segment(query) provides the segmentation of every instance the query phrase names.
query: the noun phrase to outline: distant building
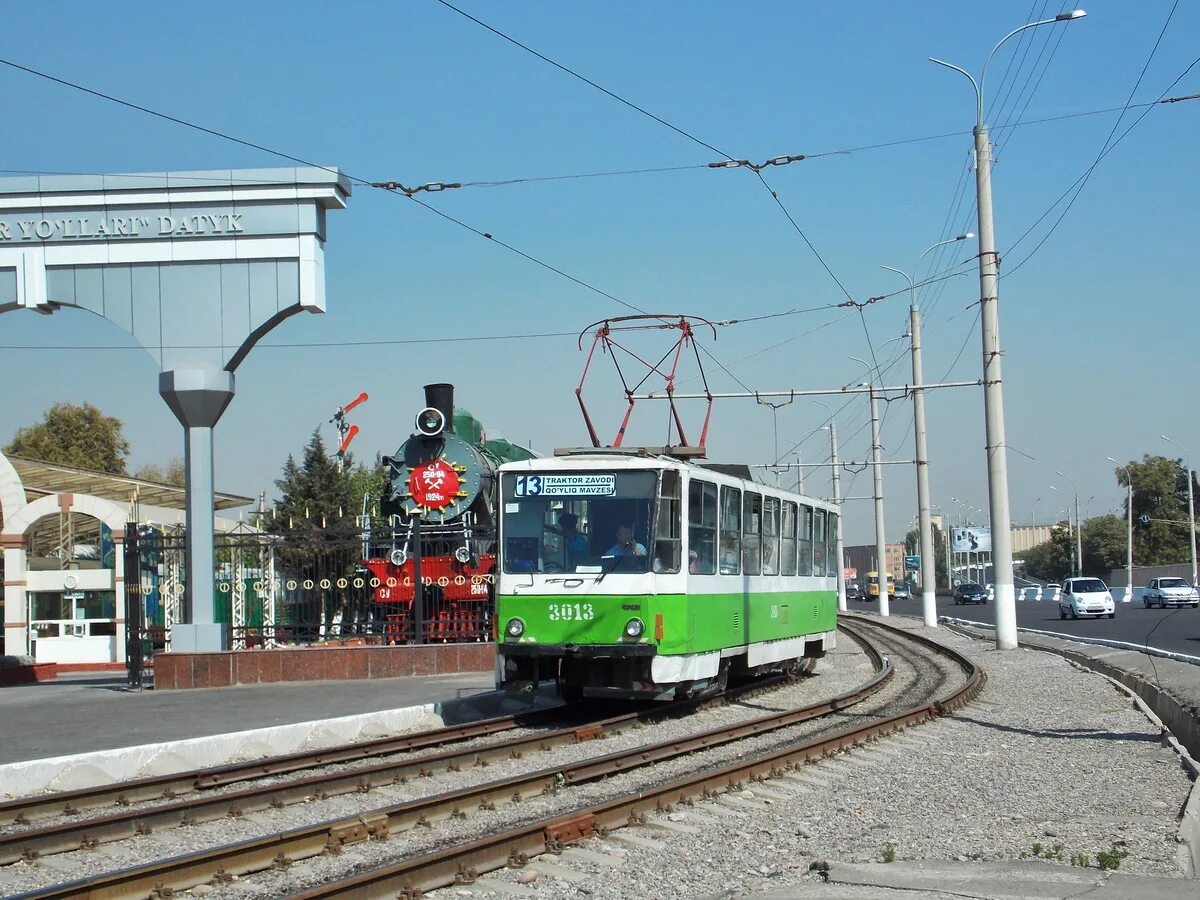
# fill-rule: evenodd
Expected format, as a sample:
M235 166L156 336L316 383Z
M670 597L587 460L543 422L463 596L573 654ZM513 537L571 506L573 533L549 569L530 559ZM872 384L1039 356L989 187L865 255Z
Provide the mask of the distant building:
M874 544L845 547L845 564L847 568L855 569L857 573L857 582L865 588L867 571L878 571L876 549ZM905 547L904 543L890 543L885 546L885 571L890 572L895 580L903 580L905 576L904 567Z
M1052 525L1013 525L1011 531L1012 553L1023 553L1051 539Z

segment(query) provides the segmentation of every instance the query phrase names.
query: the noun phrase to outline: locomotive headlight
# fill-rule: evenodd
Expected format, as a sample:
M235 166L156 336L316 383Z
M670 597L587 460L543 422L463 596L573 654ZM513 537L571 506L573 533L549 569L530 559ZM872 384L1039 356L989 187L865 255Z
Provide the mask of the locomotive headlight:
M441 411L432 407L427 407L417 414L415 425L419 434L428 437L433 437L442 433L446 425L445 417Z
M390 561L393 566L402 568L407 560L407 554L405 550L401 548L393 549L390 555Z
M454 555L457 561L463 564L465 564L469 562L471 555L469 548L465 546L461 546L455 549Z
M625 635L630 638L638 638L644 633L645 627L643 622L637 618L632 618L626 624L624 630Z
M518 618L513 618L507 623L506 630L507 634L511 637L516 638L521 636L525 630L525 626L522 620Z

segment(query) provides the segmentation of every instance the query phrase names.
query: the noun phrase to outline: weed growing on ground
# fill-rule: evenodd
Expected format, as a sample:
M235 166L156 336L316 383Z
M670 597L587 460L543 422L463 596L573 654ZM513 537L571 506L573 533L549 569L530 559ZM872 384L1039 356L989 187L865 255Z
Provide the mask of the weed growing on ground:
M896 850L894 846L889 844L883 848L882 855L882 859L884 863L893 863L896 858Z
M1050 848L1046 848L1041 842L1035 842L1032 846L1032 855L1035 857L1060 862L1064 861L1064 845L1060 843L1056 843Z
M1097 858L1098 867L1102 870L1113 870L1118 869L1122 860L1129 854L1122 843L1114 842L1108 851L1098 851Z
M1084 853L1073 853L1070 858L1070 862L1072 866L1087 868L1091 866L1091 860L1089 855Z

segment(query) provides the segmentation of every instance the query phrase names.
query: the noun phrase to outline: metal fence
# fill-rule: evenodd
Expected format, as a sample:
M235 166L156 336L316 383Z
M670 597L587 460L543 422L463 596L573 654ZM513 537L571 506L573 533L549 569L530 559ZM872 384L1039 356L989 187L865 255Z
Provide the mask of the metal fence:
M214 583L216 599L215 620L227 626L228 647L243 650L351 639L373 644L476 642L493 639L493 555L475 552L462 559L442 554L437 544L423 559L394 557L399 531L394 527L369 524L348 528L302 527L276 533L247 528L216 536ZM141 525L128 527L125 541L127 657L132 683L134 670L141 672L156 652L170 649L171 625L189 620L185 604L187 579L184 530Z

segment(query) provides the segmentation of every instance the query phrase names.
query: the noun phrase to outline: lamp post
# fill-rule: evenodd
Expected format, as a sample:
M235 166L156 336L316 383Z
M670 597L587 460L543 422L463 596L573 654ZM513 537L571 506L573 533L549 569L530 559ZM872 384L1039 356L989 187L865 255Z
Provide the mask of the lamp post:
M963 68L930 57L932 62L957 71L971 81L976 97L976 123L974 129L976 161L982 356L990 517L993 528L992 538L996 612L997 649L1015 649L1017 645L1016 615L1007 470L1001 356L998 315L998 259L996 251L992 205L990 144L984 113L984 91L988 68L997 50L1013 36L1029 28L1082 18L1084 10L1075 10L1051 18L1028 23L1011 31L1000 40L988 55L979 82Z
M1121 465L1112 456L1106 457L1108 461L1112 462L1125 472L1128 487L1127 506L1127 590L1126 599L1132 602L1134 585L1133 580L1133 488L1131 471L1127 466Z
M1056 474L1071 483L1074 491L1075 529L1075 575L1082 576L1082 547L1081 538L1082 524L1078 486L1076 482L1060 470L1056 470Z
M1197 554L1195 518L1193 492L1193 472L1189 464L1187 470L1188 505L1189 509L1189 529L1191 556L1192 586L1196 587L1197 577ZM1176 441L1164 435L1160 435L1162 439L1176 446L1183 452L1185 460L1189 457L1185 448Z
M898 273L908 281L910 293L910 327L913 382L914 435L917 478L919 546L923 620L926 627L936 627L937 621L934 546L933 542L928 469L928 457L924 402L920 312L916 303L915 286L912 277L902 270L885 265L881 268ZM922 259L937 247L974 237L970 232L951 239L934 243L919 256L913 270L917 271Z

